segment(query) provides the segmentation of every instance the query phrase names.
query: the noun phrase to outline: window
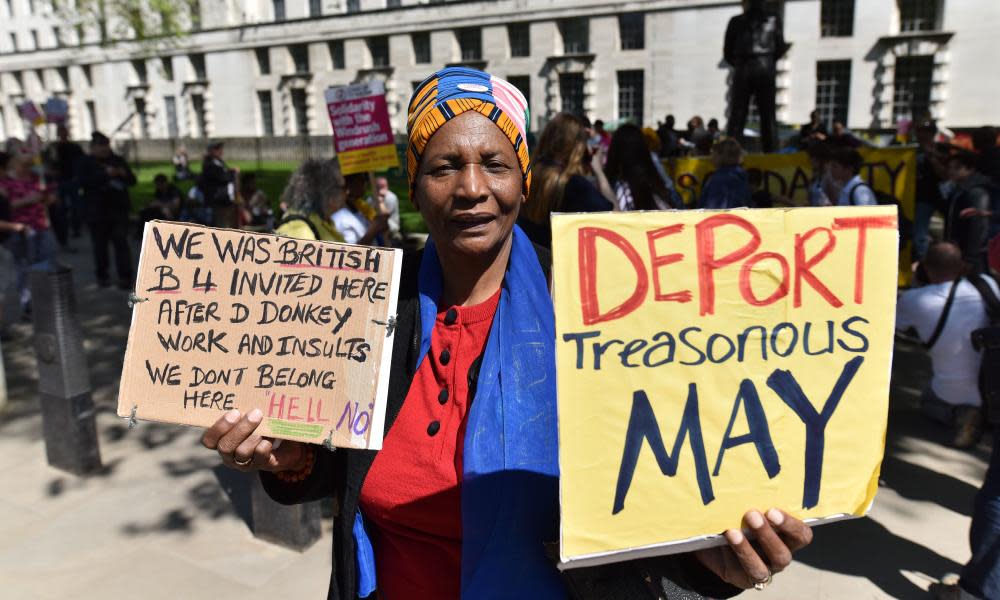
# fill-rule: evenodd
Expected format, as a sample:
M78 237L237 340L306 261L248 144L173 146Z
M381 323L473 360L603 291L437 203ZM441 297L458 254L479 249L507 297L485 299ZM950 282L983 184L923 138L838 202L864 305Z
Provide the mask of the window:
M81 70L87 85L88 86L93 87L92 69L92 65L86 64L81 66Z
M141 59L137 60L133 60L132 63L136 76L137 80L140 85L146 85L148 82L148 78L147 67L145 61Z
M273 17L274 21L282 21L286 20L286 9L284 0L272 0L273 13Z
M35 30L30 30L30 34L32 41L32 50L37 50L41 48L38 32Z
M821 0L821 37L848 37L853 35L853 27L855 0Z
M167 96L164 98L165 106L165 111L167 123L167 133L169 138L175 139L179 136L179 132L177 111L176 100L174 96Z
M140 129L140 138L149 138L148 116L146 109L146 100L141 97L134 98L134 111L137 116Z
M63 42L61 29L58 27L53 27L52 30L55 48L59 48L63 47Z
M35 5L34 0L28 0L27 5L28 3L28 14L34 14L35 12Z
M322 0L309 0L309 13L310 17L317 17L322 16Z
M274 127L272 99L272 94L270 90L257 91L258 100L260 108L260 113L263 135L269 136L273 136L275 132Z
M640 127L643 123L644 101L644 70L617 71L618 95L618 119L627 120Z
M8 35L10 35L10 40L13 53L18 51L18 44L17 37L16 33L12 32Z
M570 19L564 19L558 22L559 31L562 38L564 54L580 54L589 52L589 21L585 18L574 18Z
M328 43L328 47L331 57L332 69L339 70L345 69L345 57L344 44L343 40L335 40Z
M204 96L201 94L192 94L191 99L196 121L197 133L198 138L207 136L207 123Z
M528 23L508 24L507 31L511 57L525 57L530 56L530 28Z
M387 0L386 4L387 8L397 8L401 7L401 0Z
M89 123L91 133L92 132L99 130L99 125L95 103L94 101L90 100L85 102Z
M203 81L207 79L207 75L204 54L193 54L189 56L192 68L194 72L196 80Z
M161 58L161 66L163 74L163 78L167 81L173 81L174 75L172 57L168 57L170 56Z
M347 0L346 5L346 13L355 13L360 12L360 0Z
M462 61L478 61L482 59L482 37L480 28L466 28L458 30L457 35Z
M508 76L507 81L522 93L527 101L527 105L530 112L530 76L526 75L515 75L513 76Z
M836 61L818 61L816 68L816 85L815 106L822 121L830 128L835 120L846 124L848 119L849 93L851 73L851 60L838 60Z
M309 135L306 93L304 89L291 89L291 98L297 131L298 135Z
M371 55L372 63L372 67L384 67L389 65L388 36L379 36L367 39L368 48Z
M561 111L580 116L585 116L584 105L584 78L582 73L563 73L559 75L559 87L561 102Z
M310 71L308 46L303 44L289 46L289 51L292 59L295 72L299 74L309 73Z
M259 73L261 75L269 75L271 71L270 53L268 48L256 48L254 51Z
M200 0L188 0L189 12L192 31L200 31L202 24L201 9Z
M83 45L85 42L85 31L83 25L77 24L75 27L76 39L78 45Z
M893 121L897 122L902 119L916 120L930 116L930 104L934 65L934 56L901 56L896 59L894 82L893 109Z
M938 0L898 0L900 27L901 32L932 31L938 29Z
M69 88L70 80L69 71L68 67L62 66L64 67L57 67L56 71L57 73L63 90L67 90Z
M618 16L619 28L620 46L621 50L636 50L645 48L645 24L644 13L629 13Z
M414 62L417 64L425 64L431 62L431 53L430 36L429 32L419 32L411 35L414 55Z

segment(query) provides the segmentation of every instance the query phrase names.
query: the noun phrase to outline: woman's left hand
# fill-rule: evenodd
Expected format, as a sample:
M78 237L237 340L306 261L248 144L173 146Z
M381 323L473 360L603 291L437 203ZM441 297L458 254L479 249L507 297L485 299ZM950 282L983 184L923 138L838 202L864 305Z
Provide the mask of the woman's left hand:
M744 516L744 523L751 533L749 538L739 529L729 529L724 534L728 545L696 551L695 555L699 561L721 579L734 586L745 589L756 587L760 590L770 582L772 575L779 573L791 563L793 553L808 545L812 539L812 529L800 520L776 508L772 508L765 514L755 510L748 511Z

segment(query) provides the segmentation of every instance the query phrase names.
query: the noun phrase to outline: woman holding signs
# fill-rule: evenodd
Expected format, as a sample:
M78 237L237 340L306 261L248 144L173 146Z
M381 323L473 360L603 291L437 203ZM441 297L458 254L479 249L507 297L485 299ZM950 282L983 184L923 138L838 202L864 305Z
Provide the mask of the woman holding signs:
M377 453L320 447L285 441L279 444L254 434L262 414L230 412L204 433L204 445L218 451L226 465L243 470L259 470L267 493L282 503L298 503L334 495L338 501L330 598L366 598L377 590L378 598L610 598L691 597L691 592L726 598L750 587L763 588L812 537L807 525L777 509L748 512L744 519L750 535L734 529L724 533L729 545L692 553L558 572L548 549L558 539L559 517L553 309L547 285L548 255L536 249L514 223L531 187L531 171L525 142L526 102L516 87L482 72L464 68L445 68L422 83L409 104L407 156L412 198L429 226L430 238L423 253L406 257L400 293L383 449Z

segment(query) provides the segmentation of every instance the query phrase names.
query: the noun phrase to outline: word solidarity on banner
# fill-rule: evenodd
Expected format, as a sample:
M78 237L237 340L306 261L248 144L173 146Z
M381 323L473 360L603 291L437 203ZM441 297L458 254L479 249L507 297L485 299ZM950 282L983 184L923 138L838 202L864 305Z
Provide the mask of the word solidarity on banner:
M118 416L200 426L212 425L225 411L235 408L244 413L258 407L264 414L259 434L351 448L381 448L402 251L314 241L153 220L145 228L118 407Z
M876 492L886 428L896 286L897 216L895 207L837 207L716 211L686 211L553 216L561 507L561 556L565 567L584 566L720 544L722 530L739 527L745 510L779 507L802 519L866 514Z
M333 129L335 149L343 174L350 174L396 167L399 163L389 118L383 81L370 81L350 85L330 88L325 93L329 118Z
M899 206L899 229L901 239L898 270L899 286L909 285L912 274L911 254L916 193L916 150L912 147L891 148L863 148L859 150L864 162L859 175L877 193L879 204ZM776 196L787 199L794 206L809 206L809 188L816 175L806 152L787 154L751 154L746 156L743 165L746 169L757 169L761 171L764 189ZM709 157L687 157L665 161L680 196L688 206L695 206L701 190L716 169Z

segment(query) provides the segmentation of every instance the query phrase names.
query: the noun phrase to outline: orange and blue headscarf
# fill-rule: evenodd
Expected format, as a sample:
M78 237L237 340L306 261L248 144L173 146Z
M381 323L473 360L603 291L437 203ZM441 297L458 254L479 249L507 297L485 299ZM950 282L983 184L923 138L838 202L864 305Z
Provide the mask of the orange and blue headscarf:
M526 135L526 126L529 121L529 113L526 99L518 89L508 82L481 71L464 67L448 67L438 71L423 81L416 89L409 103L407 129L408 134L407 169L412 194L416 174L426 145L437 130L449 120L467 111L474 110L487 117L498 126L514 147L523 176L525 192L529 190L531 177Z

